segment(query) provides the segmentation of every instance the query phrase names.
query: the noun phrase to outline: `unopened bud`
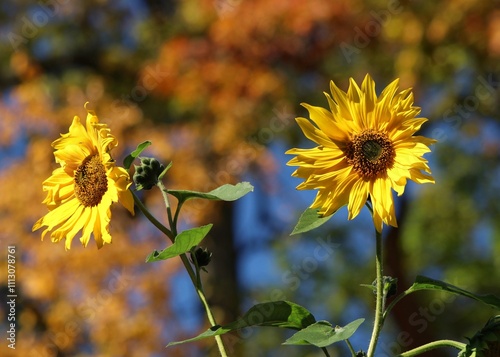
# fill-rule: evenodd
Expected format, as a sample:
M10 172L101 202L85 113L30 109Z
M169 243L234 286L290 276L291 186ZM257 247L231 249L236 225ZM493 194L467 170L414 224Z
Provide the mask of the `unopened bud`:
M210 263L212 255L212 252L205 248L197 247L194 252L195 253L191 253L191 260L194 264L195 260L199 268L206 266Z
M133 176L134 181L138 190L144 189L149 190L158 183L159 177L165 169L164 165L160 164L155 158L140 157L141 165L134 165L135 168L135 172Z

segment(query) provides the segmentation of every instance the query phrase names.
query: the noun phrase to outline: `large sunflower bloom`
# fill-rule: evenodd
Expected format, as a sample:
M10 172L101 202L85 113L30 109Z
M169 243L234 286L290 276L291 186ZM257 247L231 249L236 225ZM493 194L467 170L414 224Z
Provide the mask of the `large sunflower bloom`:
M119 144L106 124L101 124L93 111L88 110L85 127L81 122L79 117L75 116L68 132L52 143L55 159L61 167L57 168L48 179L43 182L43 190L48 192L44 202L50 211L33 225L33 231L47 225L42 234L42 241L47 232L51 231L51 240L56 243L65 237L65 249L70 249L72 239L82 229L82 235L80 240L85 247L88 243L92 233L99 249L106 243L111 243L111 236L109 232L109 225L111 217L110 208L113 202L121 202L133 215L134 211L134 203L132 193L127 189L131 184L130 176L124 168L115 166L115 162L110 155L110 151Z
M347 204L349 220L355 218L370 197L374 223L377 231L381 232L383 223L397 227L391 188L397 192L398 196L402 195L408 179L421 183L434 183L427 162L421 155L431 151L428 146L436 140L413 135L427 119L415 117L420 113L420 108L413 106L413 95L410 88L397 93L399 80L392 81L377 98L375 84L370 76L366 75L360 88L351 77L347 93L341 90L331 81L331 96L325 92L330 110L302 103L309 112L311 121L300 117L295 119L307 138L319 145L311 149L291 149L286 152L297 156L287 163L292 166L299 166L292 175L306 180L296 187L301 190L315 189L319 191L310 208L318 209L319 215L326 216L332 215L341 207Z

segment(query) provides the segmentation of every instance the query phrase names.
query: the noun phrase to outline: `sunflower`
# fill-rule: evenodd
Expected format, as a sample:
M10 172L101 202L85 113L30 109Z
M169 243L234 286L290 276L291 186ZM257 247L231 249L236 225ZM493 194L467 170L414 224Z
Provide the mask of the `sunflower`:
M318 190L315 200L310 207L318 210L319 215L325 217L333 214L341 207L347 204L349 220L355 218L370 198L374 223L377 231L381 232L383 223L397 227L392 189L400 196L404 191L408 179L421 183L434 183L427 162L422 156L430 151L429 147L435 140L414 134L427 119L415 117L420 113L420 108L413 106L413 95L410 88L398 93L398 79L389 84L377 98L374 80L366 74L360 88L351 77L347 93L339 89L332 81L330 85L332 96L325 93L329 104L330 110L305 104L301 104L308 110L311 121L305 118L295 118L307 138L319 145L310 149L291 149L285 152L296 156L287 163L291 166L299 166L292 175L305 180L296 189L303 190Z
M119 144L106 124L101 124L93 111L87 109L86 127L81 122L79 117L75 116L68 132L52 143L56 162L60 165L43 184L43 190L48 192L44 202L50 211L33 225L33 231L44 226L48 227L42 232L42 241L47 232L51 231L51 240L56 243L65 237L65 250L70 249L72 239L82 229L82 235L80 240L86 248L92 233L99 249L106 243L111 243L111 236L109 232L109 225L111 217L110 208L113 202L120 202L134 215L134 203L132 194L128 189L131 184L130 176L124 168L115 166L115 162L110 155L110 151Z

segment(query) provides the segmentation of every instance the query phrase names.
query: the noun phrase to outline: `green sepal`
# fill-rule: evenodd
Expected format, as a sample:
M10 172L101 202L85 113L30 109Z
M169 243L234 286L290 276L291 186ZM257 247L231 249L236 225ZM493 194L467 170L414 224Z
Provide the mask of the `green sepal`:
M168 343L167 347L184 343L196 341L202 339L224 334L233 331L252 326L262 326L286 328L297 330L303 329L312 324L316 321L313 315L308 310L301 306L292 302L286 301L275 301L258 304L253 306L239 319L233 322L223 326L214 326L201 334L193 338L181 341Z
M242 182L235 185L227 184L221 186L211 191L206 193L194 191L184 190L166 190L166 192L172 195L178 199L182 203L190 199L199 198L211 200L234 201L244 196L248 193L253 191L254 187L250 183L246 182Z
M129 169L133 162L146 148L152 144L150 141L144 141L143 143L139 144L135 150L124 159L123 164L125 169L129 170Z
M374 288L373 284L358 284L362 287L365 287L369 289L373 292L376 292L376 288Z
M173 244L165 249L159 252L156 250L147 256L146 262L153 262L157 261L164 260L175 257L188 252L194 247L198 245L205 237L208 233L212 227L212 223L207 225L203 226L186 230L177 235Z
M437 280L423 276L417 276L415 282L410 288L406 290L406 294L421 290L432 290L445 291L470 298L488 305L493 308L500 309L500 299L496 296L491 294L485 295L478 295L470 292L463 289L447 283Z
M308 208L304 211L300 217L298 222L290 235L293 235L306 232L316 228L322 225L328 221L334 214L324 217L319 215L319 209Z
M160 174L158 177L158 180L161 180L164 176L168 170L169 170L173 163L171 161Z
M343 327L337 326L333 327L328 321L319 321L299 331L286 340L283 344L288 345L313 345L319 347L325 347L335 343L343 341L351 337L362 323L363 323L365 319L361 318L350 323Z

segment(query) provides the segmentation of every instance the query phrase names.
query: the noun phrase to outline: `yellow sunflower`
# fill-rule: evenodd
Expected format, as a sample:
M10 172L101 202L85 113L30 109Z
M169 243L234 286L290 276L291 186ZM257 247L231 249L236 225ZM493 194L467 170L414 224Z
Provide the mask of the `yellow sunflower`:
M314 189L318 190L316 198L310 207L318 210L321 216L330 216L344 205L348 205L348 220L357 216L369 197L373 211L373 218L376 229L381 232L383 223L397 227L391 188L395 190L399 196L403 194L408 179L421 183L434 183L427 162L422 156L430 151L429 147L435 140L414 134L427 119L415 117L420 113L420 108L413 106L413 95L410 88L398 93L398 78L390 84L377 96L373 79L366 74L360 88L351 77L347 93L339 89L332 81L330 86L332 95L325 93L331 110L302 103L309 112L311 121L300 117L295 119L307 138L319 145L311 149L291 149L286 153L296 155L287 165L299 166L292 176L303 178L304 182L296 187L300 190Z
M47 225L42 234L42 241L47 232L52 231L51 240L56 243L65 237L65 249L70 249L72 239L82 229L82 235L80 240L86 248L92 233L99 249L106 243L111 243L111 236L109 232L109 225L111 217L110 208L113 202L120 202L134 215L134 203L132 194L128 189L131 184L130 176L124 168L115 166L115 162L110 155L110 151L119 144L106 124L101 124L93 111L87 109L86 127L81 122L79 117L75 116L68 132L52 143L55 159L61 167L57 168L48 179L43 182L43 190L48 192L44 202L50 211L33 225L33 231Z

